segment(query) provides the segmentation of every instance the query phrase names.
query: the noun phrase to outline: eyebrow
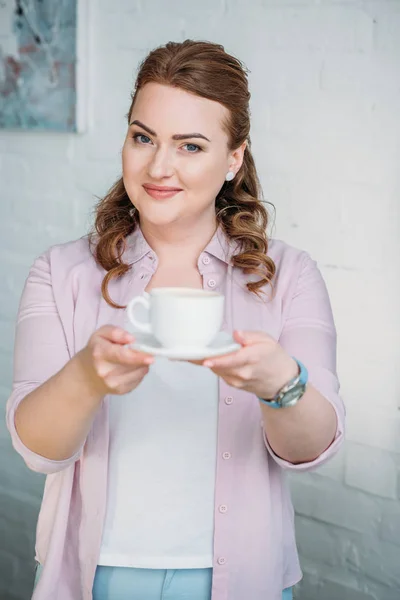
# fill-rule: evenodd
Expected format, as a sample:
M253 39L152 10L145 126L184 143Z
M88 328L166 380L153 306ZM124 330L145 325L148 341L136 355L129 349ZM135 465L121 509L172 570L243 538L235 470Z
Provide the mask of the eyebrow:
M209 142L211 141L207 137L200 133L187 133L183 134L176 134L172 136L172 140L182 140L186 139L199 138L204 139ZM135 125L139 126L151 135L157 137L157 134L151 129L140 121L139 120L135 120L130 123L130 126Z

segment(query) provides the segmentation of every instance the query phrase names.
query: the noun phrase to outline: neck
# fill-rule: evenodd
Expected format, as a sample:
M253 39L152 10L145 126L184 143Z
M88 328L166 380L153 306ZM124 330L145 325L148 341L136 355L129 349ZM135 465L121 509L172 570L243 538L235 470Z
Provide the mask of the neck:
M172 261L176 266L183 265L197 266L198 259L201 253L215 234L217 227L217 222L215 218L204 224L197 223L191 227L184 227L181 225L169 225L166 227L159 227L147 222L140 221L140 225L143 235L150 246L154 251L158 257L159 265L172 264Z

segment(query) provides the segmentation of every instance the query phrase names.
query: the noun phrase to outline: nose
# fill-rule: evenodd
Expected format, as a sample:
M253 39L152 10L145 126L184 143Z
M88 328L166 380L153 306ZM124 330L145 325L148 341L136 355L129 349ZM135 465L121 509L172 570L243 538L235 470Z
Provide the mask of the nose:
M148 165L148 173L152 180L159 180L170 177L174 174L174 170L173 161L171 154L167 148L163 148L159 147L154 153L150 162Z

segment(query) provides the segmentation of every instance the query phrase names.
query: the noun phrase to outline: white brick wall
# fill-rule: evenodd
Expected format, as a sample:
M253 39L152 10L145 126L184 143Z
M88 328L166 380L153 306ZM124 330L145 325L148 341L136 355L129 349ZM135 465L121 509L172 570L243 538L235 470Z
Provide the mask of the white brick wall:
M318 472L291 478L297 514L298 540L305 577L296 594L299 600L398 600L400 596L400 505L399 501L400 435L399 320L400 148L400 0L168 0L101 0L90 2L89 36L90 54L88 92L89 130L80 136L43 133L0 132L0 282L0 399L4 403L10 389L14 320L23 283L33 258L50 245L80 236L86 231L95 195L102 195L118 175L129 95L138 62L153 45L189 37L219 41L246 62L251 71L254 152L266 195L277 208L275 235L309 251L320 264L331 294L339 336L338 367L348 411L348 443L338 457ZM24 600L30 597L34 528L44 478L28 472L12 449L3 424L0 428L0 600Z

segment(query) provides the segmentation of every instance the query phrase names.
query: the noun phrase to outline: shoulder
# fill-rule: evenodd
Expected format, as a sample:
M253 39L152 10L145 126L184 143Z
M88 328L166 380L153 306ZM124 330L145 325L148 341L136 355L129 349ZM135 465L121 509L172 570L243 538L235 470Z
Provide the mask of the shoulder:
M80 238L70 241L52 246L47 250L47 254L51 262L55 262L60 265L73 266L78 264L95 262L90 249L88 236L87 235Z
M63 289L67 282L72 280L83 279L90 281L97 278L104 271L96 262L92 254L89 243L89 237L86 235L80 238L51 246L34 260L30 270L29 279L38 278L51 282L53 286L61 285Z
M76 272L76 270L84 270L86 273L91 272L97 272L102 269L97 264L92 254L89 242L89 236L85 235L80 238L70 241L54 245L50 247L41 255L36 259L35 263L47 263L49 269L52 275L61 276L65 277L72 272Z
M273 282L273 286L276 294L284 300L290 300L294 297L306 291L313 294L325 293L325 283L316 261L310 255L307 251L297 248L280 240L274 239L269 243L268 255L274 262L276 270Z
M276 268L273 284L275 291L280 298L285 301L290 301L295 297L300 298L307 294L308 302L312 303L317 298L323 298L325 303L329 304L327 288L323 277L316 261L305 251L290 245L280 240L273 240L270 244L268 255L274 261Z
M268 255L274 262L277 274L283 272L289 273L292 276L300 273L304 266L308 263L315 263L307 252L278 239L273 238L269 240L268 249Z

